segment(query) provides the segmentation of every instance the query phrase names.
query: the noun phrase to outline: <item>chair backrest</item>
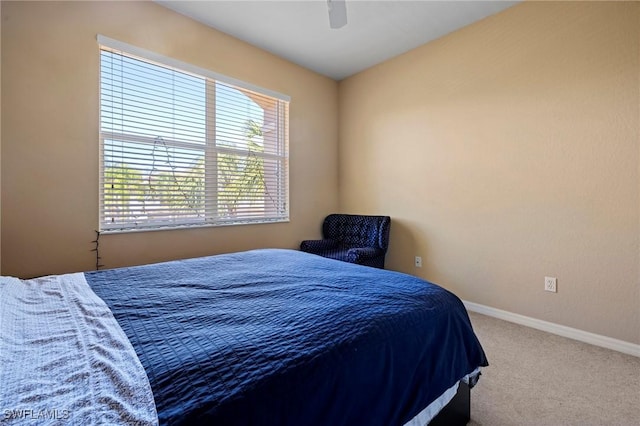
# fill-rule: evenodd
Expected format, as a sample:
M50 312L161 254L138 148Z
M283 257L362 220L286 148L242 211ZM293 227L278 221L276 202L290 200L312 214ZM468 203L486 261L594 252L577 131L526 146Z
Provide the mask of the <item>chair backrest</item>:
M390 216L373 216L341 214L331 214L325 218L323 225L323 234L325 239L339 240L342 244L352 247L375 247L387 251L389 240L390 220Z

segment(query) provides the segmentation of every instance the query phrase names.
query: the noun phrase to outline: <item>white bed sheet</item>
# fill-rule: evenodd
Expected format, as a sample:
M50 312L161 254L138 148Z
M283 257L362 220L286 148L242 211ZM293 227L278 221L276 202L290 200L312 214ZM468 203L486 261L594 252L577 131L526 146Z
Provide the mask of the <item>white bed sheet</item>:
M411 420L403 426L425 426L451 401L456 394L459 386L459 381L448 389L439 397L430 404ZM479 374L481 368L476 368L473 372L462 378L461 380L469 384L469 378Z

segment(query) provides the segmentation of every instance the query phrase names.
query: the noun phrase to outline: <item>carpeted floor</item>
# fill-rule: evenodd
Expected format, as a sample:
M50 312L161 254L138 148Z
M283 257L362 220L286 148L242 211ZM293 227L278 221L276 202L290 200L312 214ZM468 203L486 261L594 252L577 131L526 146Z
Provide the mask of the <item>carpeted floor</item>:
M471 393L471 426L529 425L566 425L597 426L601 425L632 426L640 425L640 358L605 349L471 312L470 316L475 330L486 352L490 366L484 369L481 379Z

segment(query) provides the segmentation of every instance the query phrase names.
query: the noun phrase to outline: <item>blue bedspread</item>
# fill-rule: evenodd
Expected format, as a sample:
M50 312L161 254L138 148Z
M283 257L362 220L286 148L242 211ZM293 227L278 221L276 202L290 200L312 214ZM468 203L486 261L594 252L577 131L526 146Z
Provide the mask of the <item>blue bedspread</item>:
M456 296L437 286L408 275L336 261L297 251L270 249L85 273L89 285L109 306L134 347L148 375L161 424L189 424L206 421L213 425L403 425L452 385L479 366L487 365L486 357L472 329L465 308Z

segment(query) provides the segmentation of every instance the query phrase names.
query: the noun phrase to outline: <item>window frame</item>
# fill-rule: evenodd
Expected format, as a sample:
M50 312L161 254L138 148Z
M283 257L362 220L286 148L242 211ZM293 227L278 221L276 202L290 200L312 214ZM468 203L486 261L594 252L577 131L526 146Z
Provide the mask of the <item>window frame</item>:
M290 218L289 185L289 107L290 97L271 90L266 89L202 68L100 35L97 38L100 55L100 72L102 72L102 50L109 51L159 66L164 67L205 79L206 86L219 83L244 92L252 92L261 97L266 97L275 104L275 152L257 152L239 147L231 147L217 144L215 113L213 120L207 114L205 129L206 136L204 143L170 139L164 136L156 137L116 132L113 128L104 132L103 123L102 100L99 103L99 229L101 233L118 233L250 224L289 222ZM160 138L163 145L175 148L202 151L204 162L204 189L202 193L204 212L202 219L187 218L183 220L155 221L152 218L141 223L134 220L135 216L120 215L122 221L131 220L131 223L116 223L110 226L105 206L105 170L107 166L105 158L105 140L111 140L130 145L156 145ZM218 158L220 154L234 155L240 158L254 155L264 162L268 160L276 171L269 174L269 183L275 185L277 202L272 206L265 206L261 216L237 218L221 217L219 208L220 194L218 183ZM218 104L214 96L210 97L208 88L205 92L205 104L215 109ZM103 78L99 77L99 93L102 98ZM264 197L270 196L269 191L265 191ZM267 184L263 176L263 185Z

